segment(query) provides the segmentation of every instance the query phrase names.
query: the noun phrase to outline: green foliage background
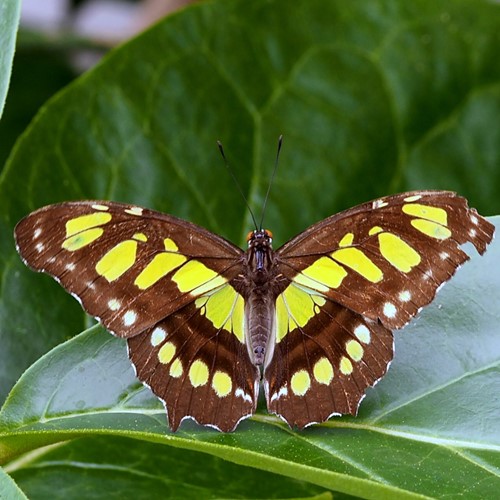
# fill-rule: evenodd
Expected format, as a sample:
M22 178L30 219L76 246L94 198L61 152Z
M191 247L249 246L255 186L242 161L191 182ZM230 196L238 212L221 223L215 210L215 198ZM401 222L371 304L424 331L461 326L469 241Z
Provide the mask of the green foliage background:
M172 16L106 56L100 64L47 101L13 149L0 178L0 345L0 400L7 399L0 413L0 492L21 496L21 489L31 498L96 498L127 494L131 497L262 498L330 497L332 491L363 498L490 497L500 491L500 412L499 245L494 243L484 258L473 258L416 321L396 335L396 358L388 375L366 396L358 418L341 417L302 432L293 431L263 410L228 436L186 422L177 434L169 433L161 404L134 379L123 343L96 326L75 336L90 325L78 304L47 277L33 274L19 262L11 236L15 223L30 211L47 204L72 199L110 199L143 205L190 219L240 244L252 226L247 209L223 166L214 142L220 138L251 206L259 213L274 160L277 137L284 133L284 146L264 225L273 229L277 246L310 224L341 209L388 193L421 188L441 188L459 191L484 215L500 214L500 143L499 6L478 0L377 0L369 1L278 0L223 0L201 3ZM0 92L8 86L9 53L0 58ZM14 38L16 16L0 25L0 37ZM8 0L4 3L15 15L17 2Z

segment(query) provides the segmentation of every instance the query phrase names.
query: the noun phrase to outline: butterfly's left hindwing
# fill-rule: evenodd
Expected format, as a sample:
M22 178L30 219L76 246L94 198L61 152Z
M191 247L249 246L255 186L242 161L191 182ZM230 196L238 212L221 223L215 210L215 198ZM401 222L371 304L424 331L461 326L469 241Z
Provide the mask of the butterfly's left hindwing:
M226 432L233 430L242 419L250 416L255 412L259 380L259 371L250 361L246 347L238 332L244 327L235 323L244 319L236 309L239 305L234 304L228 312L226 324L216 326L207 318L207 311L200 311L192 302L146 331L128 340L129 356L135 366L137 375L165 404L171 429L175 431L185 417L191 417L201 424L211 426Z

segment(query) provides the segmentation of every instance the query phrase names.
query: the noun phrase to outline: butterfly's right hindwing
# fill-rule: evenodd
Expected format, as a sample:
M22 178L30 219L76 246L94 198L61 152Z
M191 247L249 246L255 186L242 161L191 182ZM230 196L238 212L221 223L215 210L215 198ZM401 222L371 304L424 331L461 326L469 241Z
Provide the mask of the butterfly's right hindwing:
M370 320L330 300L299 288L292 284L291 288L298 288L295 297L289 292L285 292L285 299L278 298L276 313L276 343L273 356L265 370L264 377L268 410L283 417L290 426L302 428L313 423L323 422L333 415L348 414L355 415L367 388L374 385L386 372L393 355L393 333L378 322ZM311 314L310 319L304 320L308 310Z

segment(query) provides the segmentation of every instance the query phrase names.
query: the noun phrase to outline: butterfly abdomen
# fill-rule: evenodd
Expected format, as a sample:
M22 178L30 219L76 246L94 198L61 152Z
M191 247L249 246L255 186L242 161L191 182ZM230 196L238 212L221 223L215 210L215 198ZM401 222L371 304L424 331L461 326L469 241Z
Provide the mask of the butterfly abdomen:
M247 299L245 311L246 324L247 344L250 358L255 366L263 365L266 358L269 359L267 353L273 327L273 320L275 313L275 307L267 286L256 288Z

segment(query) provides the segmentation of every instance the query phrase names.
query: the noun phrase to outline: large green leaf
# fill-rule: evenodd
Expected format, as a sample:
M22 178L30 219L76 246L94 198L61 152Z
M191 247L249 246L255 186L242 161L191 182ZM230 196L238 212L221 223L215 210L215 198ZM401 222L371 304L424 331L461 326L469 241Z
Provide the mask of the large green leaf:
M321 488L296 479L289 479L260 470L258 477L252 469L235 465L214 457L176 448L169 448L149 442L131 442L127 439L94 437L81 439L45 449L40 453L25 457L21 466L12 465L9 472L29 498L46 499L96 499L123 498L126 491L126 498L140 499L163 498L308 498L318 500L327 500L332 497L328 494L321 495Z
M15 59L9 89L9 97L6 103L3 115L0 121L0 164L2 168L18 136L24 131L38 111L41 105L52 95L76 77L75 72L66 59L70 59L67 55L56 50L51 46L26 42L26 32L20 31L17 42ZM32 84L36 81L36 85Z
M20 14L20 0L3 0L0 3L0 92L0 117L1 117L4 106L9 84L15 48L15 44Z
M305 479L325 487L368 497L412 493L452 495L462 491L486 496L498 486L498 410L495 396L498 392L498 275L494 275L496 247L463 269L433 307L398 339L398 354L390 373L364 401L359 419L342 418L298 434L260 413L252 422L244 422L234 435L222 435L190 425L174 436L168 434L159 404L131 378L122 343L100 332L85 332L33 364L42 354L89 326L79 306L48 278L33 274L19 263L11 236L15 222L31 210L48 203L75 198L104 198L137 203L185 217L240 243L252 225L244 205L219 159L214 140L221 139L250 205L259 213L271 170L278 134L285 134L285 143L265 222L273 230L278 244L320 218L361 201L408 188L440 188L460 190L483 213L500 212L500 144L497 124L500 108L498 6L477 0L353 1L295 0L292 8L287 0L259 1L232 0L208 2L183 10L107 56L100 65L50 101L18 142L0 179L0 279L0 393L4 398L24 369L31 366L12 392L2 412L2 455L4 459L49 443L87 433L117 434L204 451L231 461ZM102 389L97 400L87 390L100 380ZM85 378L72 370L73 365L85 369ZM112 381L97 378L106 370Z
M27 498L24 494L19 488L12 478L0 467L0 498L3 500L27 500Z

